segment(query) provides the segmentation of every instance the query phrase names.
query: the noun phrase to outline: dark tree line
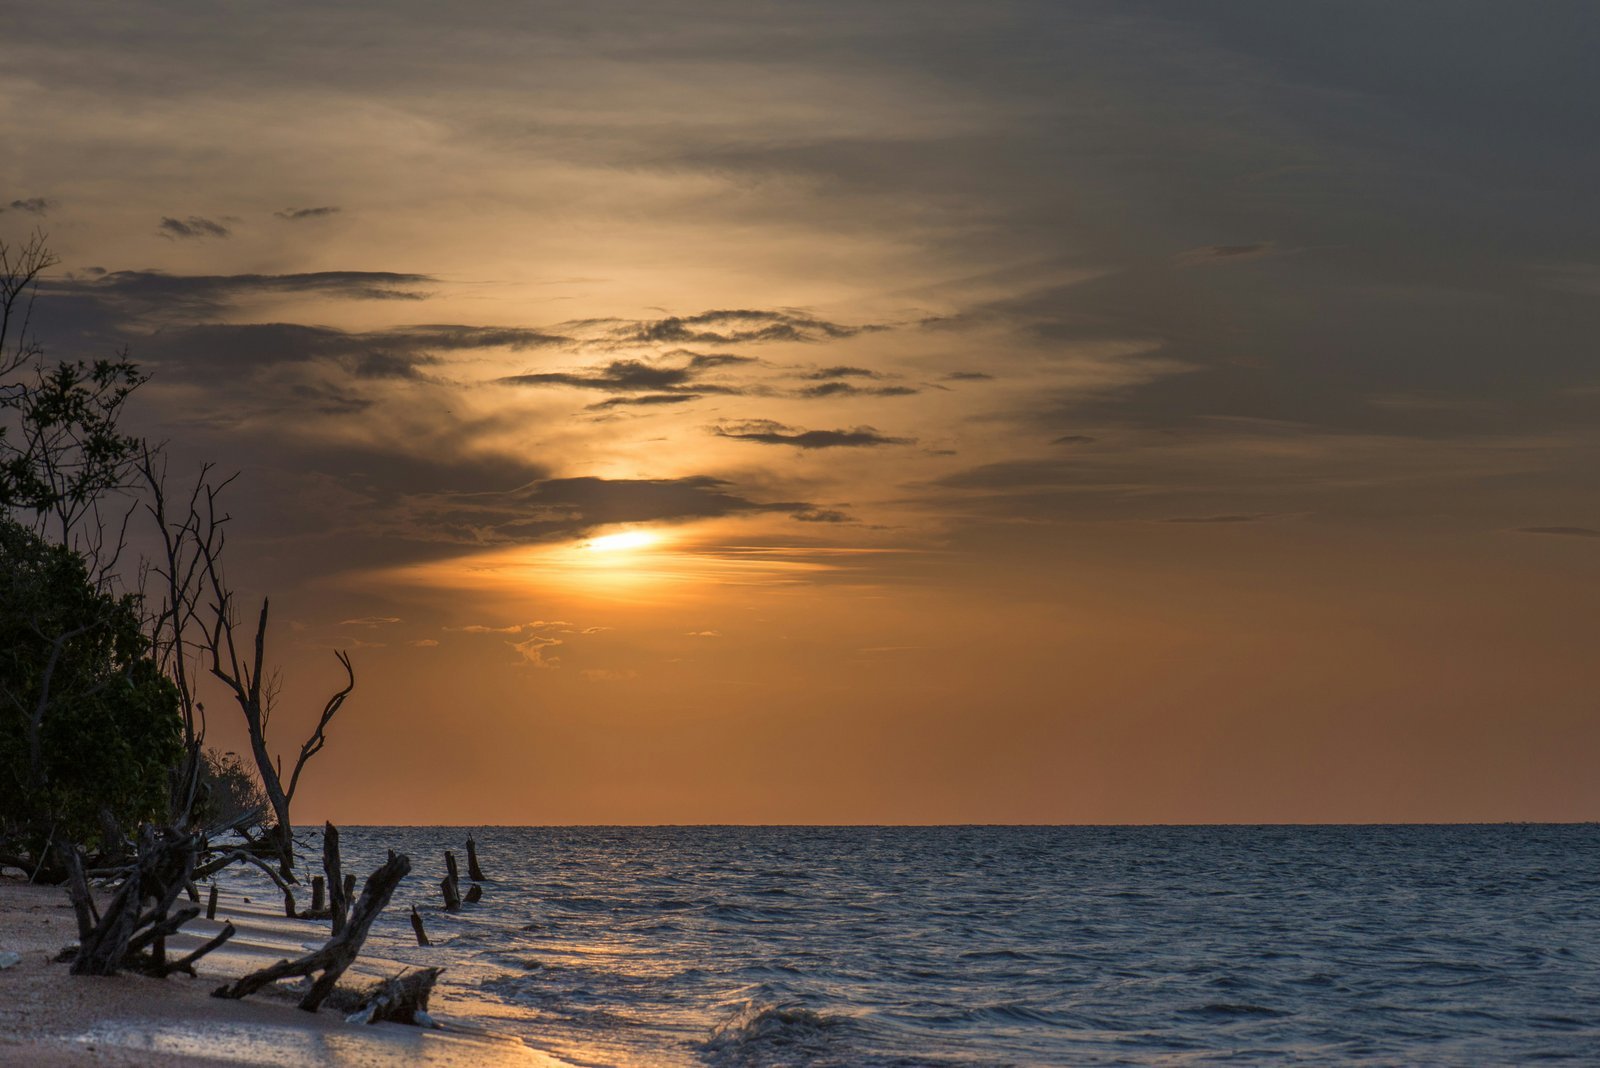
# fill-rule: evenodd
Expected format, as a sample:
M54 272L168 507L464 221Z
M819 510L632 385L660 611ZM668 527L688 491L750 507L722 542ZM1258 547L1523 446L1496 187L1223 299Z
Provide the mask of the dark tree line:
M267 654L268 600L252 611L228 582L224 551L229 520L223 499L231 481L206 464L181 490L173 490L163 447L126 432L124 412L147 377L124 350L104 359L50 361L31 328L39 280L56 263L41 234L17 244L0 241L0 865L19 867L34 878L65 879L72 849L84 849L91 867L120 859L135 846L138 826L154 821L182 833L220 827L244 836L246 853L270 857L283 880L297 881L291 805L307 764L326 744L329 727L356 683L349 657L337 652L346 681L321 707L312 730L285 769L270 728L279 686ZM205 692L218 692L240 716L247 742L247 759L206 749ZM130 559L129 542L147 542L155 549L141 559Z

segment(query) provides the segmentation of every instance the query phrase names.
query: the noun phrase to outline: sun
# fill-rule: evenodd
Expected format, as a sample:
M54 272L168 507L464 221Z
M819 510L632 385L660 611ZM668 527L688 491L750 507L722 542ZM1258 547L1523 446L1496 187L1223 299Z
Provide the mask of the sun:
M625 531L590 539L582 545L583 549L592 552L612 552L628 550L638 550L657 544L661 539L659 535L645 531Z

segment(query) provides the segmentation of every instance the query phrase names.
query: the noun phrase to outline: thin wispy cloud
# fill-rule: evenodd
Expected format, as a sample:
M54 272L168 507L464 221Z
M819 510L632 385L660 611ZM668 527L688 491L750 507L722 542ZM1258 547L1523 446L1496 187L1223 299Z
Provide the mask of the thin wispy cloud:
M173 217L163 217L160 221L158 229L161 236L172 239L228 238L232 233L230 228L216 221L198 216L190 216L185 219Z
M884 435L871 426L831 430L808 430L785 425L771 420L751 420L743 422L716 426L711 429L718 436L738 440L770 445L785 445L807 450L842 447L866 447L915 444L915 439Z
M1600 538L1600 530L1577 526L1531 526L1518 528L1516 532L1529 534L1585 538Z
M57 206L56 201L43 197L16 198L4 205L0 205L0 213L6 210L19 211L40 216L47 215L49 211Z
M337 206L320 206L302 208L288 209L274 213L276 217L288 221L301 221L325 218L340 213L341 208Z

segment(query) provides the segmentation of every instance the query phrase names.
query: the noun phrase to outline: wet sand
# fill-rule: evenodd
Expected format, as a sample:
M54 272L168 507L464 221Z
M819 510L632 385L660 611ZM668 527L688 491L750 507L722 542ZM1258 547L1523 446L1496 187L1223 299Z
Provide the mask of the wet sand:
M450 1022L447 1004L433 1005L443 1031L391 1024L353 1025L329 1008L315 1014L300 1011L292 1000L265 992L240 1001L213 998L210 992L224 982L264 964L296 955L328 938L327 925L273 916L267 908L224 896L216 921L193 920L168 946L171 956L181 955L232 920L238 931L227 947L201 960L198 979L177 975L161 981L131 974L107 978L69 975L68 966L49 962L65 945L76 941L75 921L64 891L0 878L0 954L18 952L21 962L0 970L0 1064L52 1066L172 1064L186 1067L256 1065L295 1068L329 1065L345 1068L400 1064L442 1068L561 1068L562 1062L526 1047L521 1041ZM402 970L398 963L362 958L346 975L346 981L357 984Z

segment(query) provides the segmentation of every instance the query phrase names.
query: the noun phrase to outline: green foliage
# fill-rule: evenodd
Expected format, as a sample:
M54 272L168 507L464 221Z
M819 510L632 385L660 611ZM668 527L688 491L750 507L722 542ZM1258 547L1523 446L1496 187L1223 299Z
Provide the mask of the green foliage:
M180 756L182 727L177 690L150 657L136 598L96 590L81 556L48 542L17 522L0 518L0 837L11 854L39 857L52 839L114 846L103 838L108 820L123 829L157 816L166 806L169 770Z
M203 802L199 815L206 824L226 822L236 820L254 808L267 808L268 799L254 769L238 753L207 749L204 754L201 775Z

